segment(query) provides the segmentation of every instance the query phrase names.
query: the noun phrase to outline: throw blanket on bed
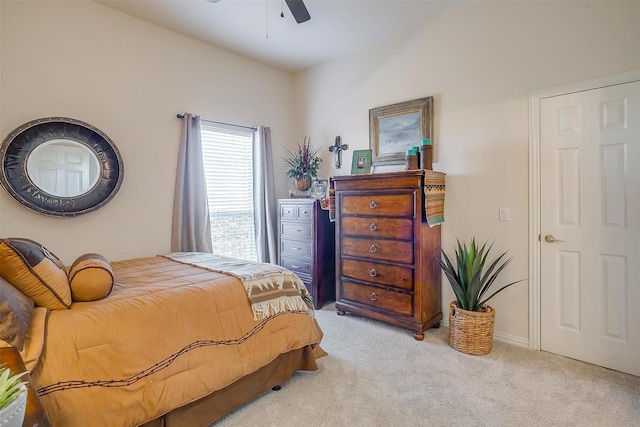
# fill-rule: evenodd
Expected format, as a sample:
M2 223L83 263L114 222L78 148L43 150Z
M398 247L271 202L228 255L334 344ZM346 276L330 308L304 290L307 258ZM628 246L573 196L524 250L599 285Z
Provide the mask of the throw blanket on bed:
M428 224L432 227L441 224L444 220L445 181L445 173L431 170L425 170L424 182L425 204L425 211Z
M287 269L275 264L252 262L209 253L191 252L175 252L163 256L175 261L203 268L212 271L237 277L243 284L253 311L255 321L283 312L303 310L312 312L313 306L311 297L306 287L299 277Z

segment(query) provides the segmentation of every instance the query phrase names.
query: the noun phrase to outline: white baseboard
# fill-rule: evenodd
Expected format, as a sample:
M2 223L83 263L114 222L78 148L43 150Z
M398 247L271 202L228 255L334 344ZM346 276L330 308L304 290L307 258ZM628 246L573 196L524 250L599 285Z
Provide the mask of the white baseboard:
M528 339L499 332L494 332L494 339L498 341L504 342L510 344L525 348L530 348ZM441 327L449 327L448 317L444 316L444 317L441 321Z

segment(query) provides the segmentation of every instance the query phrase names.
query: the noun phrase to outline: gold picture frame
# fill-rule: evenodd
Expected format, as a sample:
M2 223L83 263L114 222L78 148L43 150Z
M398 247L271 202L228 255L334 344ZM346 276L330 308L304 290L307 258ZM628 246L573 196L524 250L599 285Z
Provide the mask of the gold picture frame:
M422 139L433 139L433 96L376 108L369 110L370 132L370 147L372 151L372 162L373 166L404 164L407 150L415 146L420 146Z

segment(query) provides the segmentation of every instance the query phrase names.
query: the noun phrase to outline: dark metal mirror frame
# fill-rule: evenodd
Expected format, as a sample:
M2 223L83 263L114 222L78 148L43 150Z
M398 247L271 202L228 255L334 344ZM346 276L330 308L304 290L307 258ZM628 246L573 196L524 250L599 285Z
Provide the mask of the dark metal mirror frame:
M31 121L13 130L5 139L0 149L1 170L0 183L11 196L27 208L46 215L62 217L69 217L84 214L99 209L114 197L122 184L124 167L120 154L113 142L100 130L82 121L63 117L51 117ZM27 161L30 154L40 144L55 139L68 139L78 142L87 147L96 155L101 167L97 183L85 193L71 197L61 197L50 194L40 189L30 178L27 172Z

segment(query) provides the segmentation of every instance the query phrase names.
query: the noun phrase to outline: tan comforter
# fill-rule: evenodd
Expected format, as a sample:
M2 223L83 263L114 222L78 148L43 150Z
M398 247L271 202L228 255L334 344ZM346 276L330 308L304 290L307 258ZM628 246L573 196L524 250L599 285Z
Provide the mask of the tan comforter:
M320 356L323 351L317 346L323 335L311 313L301 311L278 314L262 320L255 321L244 288L237 278L183 264L161 257L112 262L116 283L110 296L102 301L74 303L71 309L50 311L46 330L46 343L40 362L31 374L48 415L54 426L136 426L224 387L274 360L280 354L312 344Z

